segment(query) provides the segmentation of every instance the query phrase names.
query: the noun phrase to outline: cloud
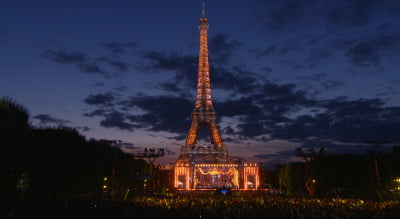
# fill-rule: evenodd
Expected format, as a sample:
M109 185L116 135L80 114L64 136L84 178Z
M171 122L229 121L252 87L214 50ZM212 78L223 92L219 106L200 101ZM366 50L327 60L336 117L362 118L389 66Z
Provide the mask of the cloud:
M87 132L91 130L89 127L85 126L78 126L73 128L76 128L74 129L80 130L84 132Z
M323 82L322 81L321 86L326 90L332 90L337 88L343 86L343 83L338 81L328 80Z
M256 8L256 16L263 24L269 31L275 31L292 28L297 26L294 24L301 24L304 20L306 16L309 12L311 5L315 5L315 1L311 0L299 1L294 0L276 1L257 1Z
M308 81L313 82L319 82L327 78L327 74L325 73L316 73L318 74L314 74L309 76L302 76L296 77L300 80Z
M332 1L324 3L320 1L310 0L303 1L289 0L278 1L272 0L255 1L254 8L256 17L268 32L268 34L281 38L278 44L268 45L265 49L254 52L258 59L265 56L278 56L282 64L298 71L316 68L321 61L330 57L337 52L344 53L348 56L351 63L357 66L380 66L385 58L393 56L399 48L399 42L400 36L398 23L392 22L400 19L399 13L393 12L400 10L400 4L395 0L374 1L370 0L358 0L350 1L344 0ZM291 53L300 53L307 51L308 55L303 54L295 56Z
M274 153L262 154L264 153L259 154L255 154L253 157L262 159L266 160L273 159L287 159L289 157L293 157L295 155L295 151L293 150L284 150L286 151L281 151Z
M262 70L268 73L272 72L272 68L270 67L263 67Z
M350 1L343 0L339 1L336 1L326 5L324 9L326 18L326 22L327 28L331 30L335 29L339 30L345 28L354 28L366 26L373 24L376 21L390 21L395 19L399 17L398 13L394 13L394 11L398 11L400 8L400 4L395 0L384 0L380 1L368 0L356 0Z
M241 45L241 43L237 41L232 41L228 42L227 37L227 35L223 34L217 34L211 38L209 44L209 48L212 54L218 55L222 53L229 52L230 52L235 49L239 46Z
M295 152L295 150L285 150L274 153L262 153L256 154L252 157L260 159L264 161L264 166L265 164L268 169L275 169L276 165L283 164L288 162L288 160L294 161L298 161L301 159L296 159Z
M234 135L236 133L234 129L230 126L226 126L228 127L225 127L222 131L223 134L232 135Z
M100 46L107 49L113 53L118 54L123 54L126 49L135 48L139 45L135 42L131 41L123 43L117 42L106 42L100 43Z
M212 85L213 89L222 89L233 94L248 94L254 92L259 86L259 80L253 72L247 70L240 67L234 66L233 68L217 67L211 67L210 71L211 72L210 78Z
M114 110L110 112L103 115L104 117L104 119L100 121L100 126L107 128L116 128L121 130L125 130L132 131L136 128L142 128L142 126L128 122L128 115L124 113Z
M153 86L156 88L176 94L180 96L189 97L188 93L190 93L195 89L198 74L197 67L198 58L190 55L180 55L176 53L163 51L147 51L140 54L145 61L136 66L138 70L144 73L169 74L170 81L166 81ZM245 68L236 66L230 67L224 67L220 65L210 65L210 78L212 85L212 89L220 89L229 92L233 95L250 93L259 87L260 82L260 77ZM233 48L236 46L230 46L224 45L223 47Z
M315 68L321 61L330 57L332 53L331 48L323 47L319 48L318 45L308 46L306 51L304 44L307 44L305 39L300 38L295 40L297 43L290 41L285 44L281 46L276 45L267 47L266 49L262 51L252 50L253 53L255 53L257 60L265 56L275 56L280 58L280 64L293 68L295 70L303 70ZM307 57L303 59L298 57ZM304 55L304 53L308 53L308 55Z
M127 87L123 85L119 86L112 89L119 92L123 92L127 90Z
M322 48L314 48L309 50L309 54L307 59L305 61L309 67L310 66L312 68L316 66L323 60L329 58L332 54L332 52L330 48L324 47Z
M316 25L320 25L331 31L339 31L344 28L352 28L366 26L377 20L383 20L385 19L392 20L399 16L394 12L400 8L400 4L395 0L385 0L381 1L365 0L352 0L354 1L341 0L326 2L321 2L313 0L298 1L294 0L285 0L281 1L269 0L264 1L256 1L254 8L256 17L269 31L296 30L300 30L305 27L310 26L310 24Z
M285 120L281 115L304 105L309 105L314 103L307 99L304 92L297 90L294 84L279 85L263 79L258 75L240 67L235 66L229 69L224 67L212 67L210 71L212 72L211 79L213 89L221 89L234 94L239 94L239 98L235 99L235 95L231 99L219 101L214 100L219 120L223 117L230 118L237 116L243 116L240 123L236 127L238 136L247 137L253 137L266 134L268 129L265 126L275 122ZM164 70L168 70L174 72L176 76L172 78L172 82L164 82L158 85L161 88L170 92L178 93L184 83L187 88L195 87L195 76L193 81L185 80L183 76L179 77L182 74L189 74L182 69L193 69L190 71L195 71L193 64L196 59L186 56L162 52L150 52L143 55L152 62L145 68L158 72ZM148 110L152 115L156 115L163 111L161 108L157 113L155 110L150 110L143 106L139 106L139 108ZM156 126L150 129L156 130L168 129L167 126ZM137 121L144 121L145 117L136 116L131 118ZM157 124L157 120L152 120L144 123L147 124ZM186 133L188 125L182 131ZM157 115L149 118L156 119ZM185 68L183 63L189 64ZM191 112L190 108L185 112ZM134 106L138 107L137 101ZM146 97L149 101L152 98ZM153 107L154 104L147 104ZM192 104L187 105L192 107Z
M84 102L87 104L92 105L107 106L111 106L115 103L112 102L115 100L116 96L113 92L107 92L107 93L92 95L90 95L84 99Z
M266 134L267 134L267 132L263 124L264 123L260 123L259 120L251 120L251 118L253 117L249 116L247 117L246 118L246 122L239 123L236 127L238 128L238 132L239 136L242 136L248 138L252 138Z
M197 68L198 57L187 55L180 55L170 52L147 51L142 53L142 57L147 61L137 66L140 71L147 73L168 73L172 72L174 75L169 82L164 82L157 85L156 87L160 88L166 91L179 93L179 95L184 95L193 89L196 85L198 73ZM222 89L234 93L247 93L251 92L258 87L259 82L254 73L238 66L234 66L231 68L224 67L217 65L210 65L210 78L213 89Z
M129 66L130 65L126 63L118 60L113 59L106 57L100 57L96 60L106 63L117 70L119 72L126 72Z
M42 126L53 126L62 127L66 127L66 125L71 123L71 121L62 119L56 118L48 114L39 114L33 117L34 119L39 121L39 125ZM70 127L70 128L78 130L85 132L90 131L90 128L86 126L77 126L73 127Z
M60 64L70 64L76 66L77 69L82 72L85 73L97 75L101 75L107 78L111 77L115 77L119 75L118 73L127 71L129 64L118 60L114 58L110 58L101 56L95 60L89 59L87 55L82 52L77 51L73 52L70 52L64 49L60 49L58 50L45 50L42 55L46 58ZM110 72L116 71L117 72L112 73Z
M270 46L265 49L261 51L258 51L254 50L252 51L256 54L256 58L258 59L262 57L272 55L270 54L275 54L277 49L276 50L276 46Z
M323 140L342 142L365 142L371 140L384 140L396 142L400 140L394 130L400 126L400 117L396 115L400 109L399 107L384 107L382 101L378 99L368 99L348 100L345 98L338 98L330 100L322 101L318 102L318 107L322 107L324 112L320 113L298 116L286 122L280 126L276 126L270 130L271 137L276 139L299 140L303 141L312 138Z
M163 89L162 90L171 92L178 93L182 91L181 87L176 83L172 82L167 82L163 83L160 83L158 87L159 88Z
M142 110L145 113L138 115L132 115L129 117L130 121L135 122L144 126L153 131L164 131L174 133L186 133L190 125L190 120L188 119L193 109L194 102L185 98L178 97L162 96L151 96L137 95L139 96L131 97L124 101L119 102L127 107L136 107Z
M280 115L284 113L292 112L300 107L306 107L314 105L315 101L308 98L306 92L297 88L295 84L290 83L286 84L278 84L270 82L265 82L261 88L258 96L257 97L257 103L262 105L269 114L273 114Z
M283 55L288 53L291 52L298 52L303 51L303 49L301 45L297 43L289 42L289 43L285 45L278 50L277 51L278 53Z
M122 142L120 147L126 149L133 150L140 149L140 147L134 146L136 145L132 143Z
M371 0L355 0L351 1L341 1L340 4L335 5L327 14L327 25L336 27L351 26L359 26L367 24L373 16L375 6L375 1Z
M282 45L282 46L277 45L269 46L265 49L261 51L256 50L252 50L252 52L256 54L256 58L259 59L262 57L267 56L278 55L283 56L292 53L297 53L303 51L304 51L304 49L302 45L297 42L296 43L291 41L289 42L284 42L287 43Z
M104 109L97 109L93 111L88 113L84 113L84 116L89 117L99 116L103 116L108 112Z
M378 99L365 99L351 100L347 98L338 98L325 100L311 99L306 91L300 89L294 84L279 84L266 81L263 84L255 88L254 92L248 93L247 96L237 99L229 99L225 101L216 102L215 106L218 110L219 117L223 117L232 118L236 116L241 116L239 120L236 122L235 129L230 128L225 131L238 136L253 139L265 135L271 136L265 139L267 141L274 139L279 139L293 141L304 141L310 138L330 141L345 142L362 142L371 139L387 139L396 142L400 141L394 132L400 125L400 117L396 114L400 109L397 107L385 107L382 100ZM326 80L320 83L326 89L334 89L343 84L339 82ZM314 75L307 79L318 81L325 79L326 74L322 73Z
M105 86L105 83L103 82L96 82L98 83L94 84L94 87L101 87Z
M381 64L381 59L386 56L390 56L399 49L400 41L400 34L394 35L381 35L369 40L359 42L347 50L346 55L349 56L351 63L361 66L370 66L368 65L376 66Z
M172 72L175 74L174 79L182 88L188 87L193 88L193 86L197 80L197 66L198 58L194 56L188 55L179 55L175 53L162 51L163 52L155 51L146 51L141 54L142 58L148 62L141 63L136 66L139 71L146 73L165 73Z
M75 51L77 52L68 52L62 49L61 49L57 51L51 50L46 50L43 52L43 56L46 58L51 59L51 60L60 64L72 64L86 62L87 60L87 58L85 54L81 52Z
M151 72L158 73L165 70L183 72L188 69L192 72L197 72L197 57L188 55L179 55L175 53L162 51L163 52L153 51L146 51L141 54L142 58L151 62L147 65L143 66L145 70Z
M297 71L302 70L312 69L316 67L322 60L326 59L331 56L332 52L330 48L323 47L319 48L317 45L304 47L306 43L304 39L295 39L296 43L290 41L285 44L281 46L277 45L267 47L266 49L261 51L255 50L250 51L255 54L257 60L265 56L273 56L279 58L279 64L292 68ZM264 68L267 72L271 72L273 70L269 68ZM304 55L308 53L308 55Z
M71 123L71 121L60 119L50 116L52 115L44 114L39 114L35 116L32 118L39 120L40 124L42 125L46 125L50 124L58 126L64 126L66 124Z
M218 110L218 114L222 117L232 117L240 115L262 115L263 113L262 109L258 106L255 103L255 102L254 98L247 97L243 97L239 99L232 99L221 102L215 102L216 107Z
M109 77L110 75L105 71L99 67L97 63L93 62L90 63L84 62L77 64L78 69L82 72L92 74L97 74L101 75L105 77Z
M168 137L166 138L178 141L182 141L186 139L187 135L186 133L182 134L184 133L180 134L179 134L172 137Z
M247 140L268 141L274 140L299 141L306 141L312 139L330 142L348 142L355 143L365 141L369 138L399 140L392 130L397 130L400 121L395 113L398 109L385 107L380 99L367 99L351 100L347 98L340 98L321 100L312 95L309 90L305 90L293 83L277 83L268 80L261 75L253 72L242 66L224 66L216 64L210 66L212 90L224 93L223 98L214 98L214 105L218 114L217 118L219 122L224 121L221 127L222 133L229 135L229 141ZM141 129L159 132L163 131L175 135L169 139L183 140L190 126L190 114L193 110L194 98L189 94L194 92L197 78L197 57L164 51L142 51L140 55L142 60L135 66L145 74L169 74L168 80L153 84L152 88L160 89L168 92L169 96L163 95L150 96L142 94L138 94L128 97L117 96L112 93L106 93L88 96L84 102L96 108L91 112L87 112L86 116L98 116L102 117L101 126L109 128L118 128L128 130ZM291 53L302 52L304 48L301 43L297 44L293 43L280 46L268 47L264 53L285 55L285 64L298 69L308 69L318 64L321 60L330 57L332 52L328 49L313 47L304 60L290 59ZM331 90L343 86L342 82L329 80L326 73L317 73L299 79L317 83L324 89ZM233 41L229 41L225 35L217 35L214 40L216 46L232 51L240 45ZM352 40L343 49L358 42ZM309 43L309 40L303 39L303 41Z
M220 34L213 36L209 41L209 49L211 62L217 64L226 64L229 60L232 55L233 51L242 44L238 41L232 40L234 41L228 41L228 37L224 34Z
M83 101L87 104L98 108L89 113L85 113L84 116L88 117L99 116L103 118L100 123L101 126L107 128L115 128L132 131L137 128L154 131L163 131L173 133L185 133L190 126L189 116L193 109L194 101L189 100L181 97L159 96L147 96L140 94L126 98L118 98L110 92L103 94L90 95ZM130 112L122 112L117 109L139 109L140 113L134 113L136 111L126 110Z
M352 100L345 97L323 100L311 99L306 91L300 89L294 84L279 84L264 80L257 85L252 92L244 93L238 98L232 97L222 101L214 101L218 121L235 121L221 127L222 134L228 135L229 141L250 140L264 141L279 140L308 142L312 139L325 142L360 143L372 140L386 140L396 142L400 141L396 132L400 127L400 107L385 107L381 99L360 99ZM148 96L141 94L137 94L128 98L117 97L108 92L103 94L89 95L84 102L98 108L84 116L99 116L103 118L100 125L107 128L117 128L127 130L141 129L159 132L167 132L177 135L169 138L177 140L184 140L191 121L189 116L193 109L193 99L180 96ZM324 74L313 75L311 80L320 80L325 78ZM325 86L330 89L340 85L334 82L328 82ZM138 109L138 110L127 110L123 113L115 108ZM205 133L203 137L207 137L208 133ZM109 106L110 101L113 105Z

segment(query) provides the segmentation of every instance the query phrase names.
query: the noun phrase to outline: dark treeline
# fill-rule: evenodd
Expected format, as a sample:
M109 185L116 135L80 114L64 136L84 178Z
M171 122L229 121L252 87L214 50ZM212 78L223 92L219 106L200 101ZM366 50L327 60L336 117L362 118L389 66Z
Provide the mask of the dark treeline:
M123 152L117 147L113 147L108 144L96 141L88 141L75 130L63 127L56 127L36 128L31 126L29 122L29 114L27 109L10 99L0 97L0 107L1 159L0 172L1 176L0 199L8 201L17 200L88 199L92 200L109 199L121 200L130 195L143 193L143 176L148 175L152 169L146 162L140 159L134 159L132 155Z
M315 180L313 185L315 188L315 196L322 198L336 197L353 198L360 198L380 200L385 200L398 199L400 196L400 158L399 147L394 147L393 152L382 154L367 152L363 154L323 155L315 157L315 160L309 163L312 177ZM276 175L278 176L271 182L282 191L285 195L292 196L308 196L305 184L308 178L306 173L307 163L291 163L278 166Z

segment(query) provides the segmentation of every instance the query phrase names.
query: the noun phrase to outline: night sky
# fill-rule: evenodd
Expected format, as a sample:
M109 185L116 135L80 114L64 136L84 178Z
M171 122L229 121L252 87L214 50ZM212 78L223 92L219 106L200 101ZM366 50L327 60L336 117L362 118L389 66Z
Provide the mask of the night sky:
M297 160L293 151L298 147L311 148L325 148L327 154L348 153L363 153L372 146L367 141L388 141L387 148L400 144L400 21L400 0L207 0L206 13L210 23L209 33L210 71L214 105L223 140L228 146L230 155L253 161L265 162L269 165ZM165 147L170 153L159 161L163 163L175 162L190 127L190 115L194 107L199 39L198 22L201 15L201 0L93 1L61 1L1 0L0 8L0 95L10 97L29 108L32 126L66 126L75 128L87 138L121 140L125 143L121 146L126 152L141 151L146 147ZM199 144L206 144L208 139L202 138Z

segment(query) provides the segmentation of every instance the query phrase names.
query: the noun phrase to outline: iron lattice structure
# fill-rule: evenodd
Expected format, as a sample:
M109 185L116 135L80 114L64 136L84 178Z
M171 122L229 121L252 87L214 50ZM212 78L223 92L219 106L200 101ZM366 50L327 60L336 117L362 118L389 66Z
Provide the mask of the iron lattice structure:
M216 115L215 111L213 107L212 99L212 95L210 83L209 63L208 56L208 20L205 16L204 3L203 5L202 16L199 21L200 39L199 57L198 66L198 78L196 96L195 107L194 111L191 116L192 117L192 121L189 133L186 140L186 145L192 148L196 144L198 136L199 126L207 126L209 130L211 143L218 147L222 147L223 143L216 122Z
M174 187L183 190L204 190L224 188L231 189L258 189L260 184L259 173L259 163L247 163L242 160L228 155L227 147L223 144L219 130L216 121L216 114L213 107L210 78L210 72L208 56L208 20L205 16L204 4L203 3L202 14L199 22L200 38L200 42L198 66L198 77L196 93L195 108L191 115L192 121L190 129L185 143L181 148L181 153L174 167ZM208 127L210 137L211 145L196 145L199 129L202 125Z

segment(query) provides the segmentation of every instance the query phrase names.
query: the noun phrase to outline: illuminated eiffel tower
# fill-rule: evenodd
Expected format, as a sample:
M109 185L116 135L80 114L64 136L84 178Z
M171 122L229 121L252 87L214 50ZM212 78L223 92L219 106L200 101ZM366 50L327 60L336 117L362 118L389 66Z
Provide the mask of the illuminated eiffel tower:
M205 6L203 2L202 9L202 15L199 22L200 38L200 46L198 66L198 78L196 94L195 108L191 115L192 119L191 126L185 144L181 146L181 153L174 167L174 187L178 189L186 190L223 189L221 188L234 189L258 189L259 183L259 175L258 173L259 167L257 163L247 163L240 159L229 156L227 148L223 143L216 122L216 114L213 107L210 80L208 53L208 20L205 16ZM196 145L199 129L203 126L207 127L210 135L211 145Z
M195 108L192 114L192 121L189 133L186 140L186 146L190 147L194 147L196 143L198 136L199 126L207 126L209 131L211 143L216 147L222 147L223 145L219 131L216 122L216 114L213 107L211 90L210 83L209 63L208 56L208 38L207 34L208 30L208 20L205 16L205 11L204 4L203 2L202 12L202 16L199 23L200 37L200 46L198 66L198 78L196 95Z

